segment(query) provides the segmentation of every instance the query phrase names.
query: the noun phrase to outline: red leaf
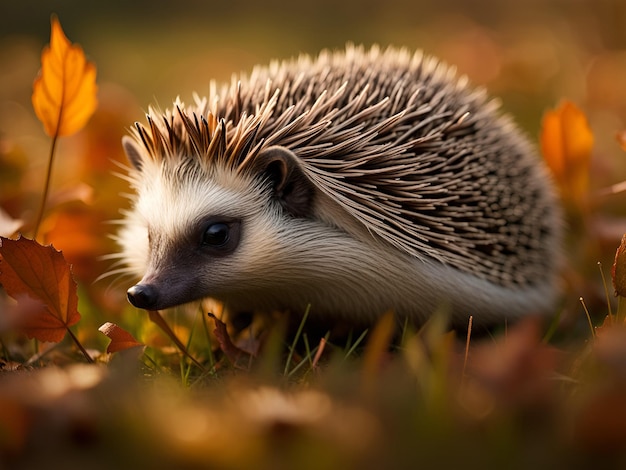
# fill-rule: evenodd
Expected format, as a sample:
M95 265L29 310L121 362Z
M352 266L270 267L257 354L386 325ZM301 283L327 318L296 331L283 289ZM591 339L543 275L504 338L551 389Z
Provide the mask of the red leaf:
M28 337L50 342L61 342L68 328L79 321L80 315L77 309L78 298L76 292L76 284L72 277L70 268L62 254L51 246L43 246L32 240L21 238L14 240L0 237L0 281L8 295L18 301L18 309L22 303L29 314L20 316L18 323L20 329L26 333ZM40 306L35 308L38 302Z
M107 322L100 327L98 330L111 339L111 341L107 348L106 353L112 353L138 346L142 346L142 343L138 342L131 334L124 330L114 323Z

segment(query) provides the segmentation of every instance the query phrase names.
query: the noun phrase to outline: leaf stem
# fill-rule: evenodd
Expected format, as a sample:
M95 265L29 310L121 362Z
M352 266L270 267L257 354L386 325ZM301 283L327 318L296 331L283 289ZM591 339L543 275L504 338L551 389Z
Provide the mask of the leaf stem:
M75 335L74 334L69 327L67 327L67 331L68 331L72 339L83 354L88 362L90 363L94 363L94 361Z
M42 198L39 209L33 233L33 240L36 240L38 234L45 209L46 204L49 192L52 171L52 167L55 153L56 145L59 135L58 137L58 130L54 135L52 139L45 182Z

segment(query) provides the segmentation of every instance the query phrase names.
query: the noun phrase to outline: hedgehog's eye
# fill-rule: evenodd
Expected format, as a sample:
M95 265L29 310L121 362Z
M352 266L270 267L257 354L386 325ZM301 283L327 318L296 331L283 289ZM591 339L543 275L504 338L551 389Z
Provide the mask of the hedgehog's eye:
M200 232L199 236L201 248L204 251L208 250L209 254L220 256L227 255L233 252L237 247L239 243L241 228L241 221L238 219L219 216L221 217L211 217L198 227Z
M230 227L225 223L218 222L210 224L206 229L203 235L202 242L203 245L214 247L221 247L227 244L230 238Z

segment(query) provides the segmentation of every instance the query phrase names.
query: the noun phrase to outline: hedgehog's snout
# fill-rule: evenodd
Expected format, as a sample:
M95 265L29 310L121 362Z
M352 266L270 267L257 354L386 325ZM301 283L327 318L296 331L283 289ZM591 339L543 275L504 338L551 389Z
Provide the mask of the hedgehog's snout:
M153 310L157 304L158 296L157 290L152 286L148 284L138 284L129 288L127 292L127 298L132 305L138 308L149 310Z

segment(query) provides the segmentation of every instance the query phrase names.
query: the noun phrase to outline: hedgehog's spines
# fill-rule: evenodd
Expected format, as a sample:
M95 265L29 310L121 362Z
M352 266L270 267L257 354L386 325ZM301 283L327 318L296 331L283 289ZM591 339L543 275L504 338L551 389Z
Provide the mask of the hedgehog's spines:
M148 152L150 156L154 158L156 155L152 146L152 140L141 123L135 121L135 127L142 143L143 143L144 147Z
M241 95L241 80L237 80L236 90L234 94L234 115L233 122L238 123L241 118L243 105Z
M454 267L503 284L527 283L540 276L548 253L555 245L554 226L558 217L549 189L530 191L526 187L547 187L545 176L536 166L534 151L508 118L498 115L498 101L488 100L484 89L468 89L467 78L454 79L454 69L418 52L412 55L405 49L399 50L348 46L344 53L322 52L314 62L309 56L255 68L249 77L233 77L229 86L219 87L212 81L209 99L194 99L197 105L186 107L177 100L174 112L162 121L148 117L148 129L136 123L136 138L153 159L164 160L180 154L204 167L219 165L243 175L254 167L254 159L265 148L282 145L299 158L308 179L347 214L381 239L416 258L440 260ZM537 246L536 237L547 237L545 248ZM519 214L534 220L525 223ZM539 214L545 205L547 214Z
M203 115L201 113L200 117L201 121L201 129L200 133L202 137L202 147L204 148L208 148L209 144L210 135L209 126L207 118Z
M170 124L166 115L163 115L162 118L167 131L168 141L168 150L170 154L175 152L174 151L175 147L175 143L172 126Z
M219 119L219 123L215 140L216 144L215 152L217 156L216 163L220 165L226 165L227 149L227 124L226 120L222 118L223 119Z

